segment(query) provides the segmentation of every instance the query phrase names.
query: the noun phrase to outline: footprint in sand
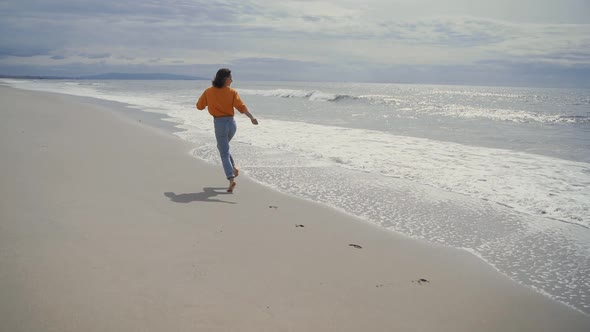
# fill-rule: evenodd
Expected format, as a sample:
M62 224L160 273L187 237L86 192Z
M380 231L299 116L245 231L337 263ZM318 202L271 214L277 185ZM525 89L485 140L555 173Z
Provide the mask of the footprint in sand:
M413 282L411 283L417 283L421 285L426 283L430 283L430 281L426 279L422 278L420 279L411 281Z

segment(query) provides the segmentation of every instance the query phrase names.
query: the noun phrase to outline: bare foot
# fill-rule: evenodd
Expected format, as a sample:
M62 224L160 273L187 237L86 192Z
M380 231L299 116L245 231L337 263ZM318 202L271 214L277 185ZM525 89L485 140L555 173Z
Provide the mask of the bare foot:
M233 191L233 190L237 184L235 181L232 181L229 186L227 190L228 193L232 193Z
M234 177L238 177L239 173L239 169L235 167L233 169Z

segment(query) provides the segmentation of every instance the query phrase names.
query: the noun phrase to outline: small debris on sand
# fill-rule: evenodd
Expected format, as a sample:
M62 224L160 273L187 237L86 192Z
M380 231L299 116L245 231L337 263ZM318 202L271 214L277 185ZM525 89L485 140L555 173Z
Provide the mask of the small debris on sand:
M425 283L429 283L429 280L422 278L420 279L411 281L413 282L411 283L415 283L415 282L421 285Z

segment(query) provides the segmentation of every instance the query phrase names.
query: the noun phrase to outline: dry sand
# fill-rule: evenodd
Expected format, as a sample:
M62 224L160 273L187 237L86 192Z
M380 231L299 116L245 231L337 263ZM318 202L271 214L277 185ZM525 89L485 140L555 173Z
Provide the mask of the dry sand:
M69 97L0 87L0 332L39 331L431 331L590 331L590 317L515 283L466 252L403 237L321 205L272 191L240 174L235 194L224 193L225 181L222 170L191 157L188 152L195 146L105 107L88 104ZM422 277L430 282L417 283Z

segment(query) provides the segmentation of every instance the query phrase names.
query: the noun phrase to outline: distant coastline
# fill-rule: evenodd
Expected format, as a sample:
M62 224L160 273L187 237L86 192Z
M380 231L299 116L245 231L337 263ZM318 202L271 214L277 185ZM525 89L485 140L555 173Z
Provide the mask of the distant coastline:
M61 79L80 80L210 80L207 78L192 76L171 74L159 73L133 74L127 73L108 73L104 74L92 75L75 77L55 76L31 75L4 75L0 74L0 78L23 79L38 79L57 80Z

